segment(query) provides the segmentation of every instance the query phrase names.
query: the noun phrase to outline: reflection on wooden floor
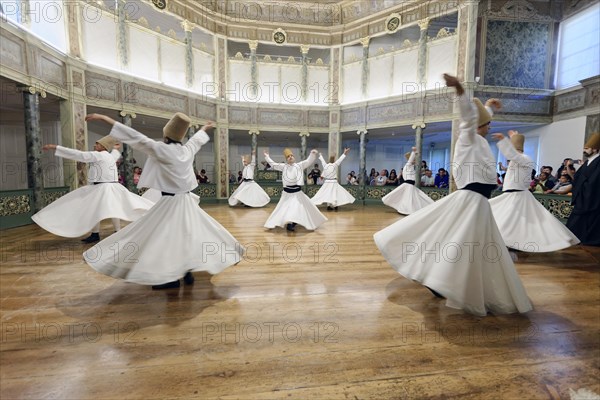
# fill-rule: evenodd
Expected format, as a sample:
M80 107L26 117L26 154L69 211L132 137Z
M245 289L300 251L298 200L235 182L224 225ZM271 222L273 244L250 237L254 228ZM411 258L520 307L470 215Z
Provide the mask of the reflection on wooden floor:
M1 399L84 399L211 398L368 399L463 398L526 399L569 398L569 390L588 389L600 394L599 372L600 362L600 250L579 246L561 252L542 254L519 253L516 266L536 310L524 315L475 317L447 307L424 288L399 276L383 259L371 238L374 232L401 218L392 208L352 206L326 213L330 220L315 232L267 230L261 227L275 205L263 209L231 208L225 205L204 205L204 209L221 223L249 249L245 260L214 277L197 272L195 285L155 292L148 287L126 283L98 274L82 262L81 254L86 247L77 239L65 239L51 235L34 225L1 231L2 263L0 270L1 315L0 392ZM110 234L110 223L105 224L102 233Z

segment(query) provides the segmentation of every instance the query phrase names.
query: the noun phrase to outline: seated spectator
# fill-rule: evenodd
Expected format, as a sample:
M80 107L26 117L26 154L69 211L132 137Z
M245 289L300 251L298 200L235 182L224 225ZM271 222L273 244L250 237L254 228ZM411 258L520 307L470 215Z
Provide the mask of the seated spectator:
M424 170L424 174L421 178L421 186L424 187L433 187L435 184L435 179L432 175L432 171L429 169Z
M448 172L443 168L438 169L438 173L435 178L434 183L435 187L442 188L448 188L449 186L449 177Z
M355 171L351 171L347 176L346 180L347 184L352 185L358 185L359 183L357 178L355 174Z
M421 174L422 176L426 173L423 173L428 169L427 162L424 160L422 160L421 163L422 163L421 168Z
M237 182L239 184L241 184L243 180L243 176L242 171L238 171Z
M382 169L384 170L381 170L380 174L375 180L375 186L383 186L386 184L388 177L388 173L387 169Z
M133 172L133 181L135 185L137 185L139 181L142 172L142 168L137 166L135 166Z
M548 174L545 172L541 172L538 178L534 179L530 186L530 190L534 193L539 193L541 194L547 191L552 189L555 185L553 181L550 180Z
M392 169L386 182L386 185L395 186L399 185L398 184L398 177L395 169Z
M569 158L565 158L563 161L563 162L559 168L557 169L556 176L555 176L557 180L561 177L562 173L563 170L567 168L567 165L571 165L571 167L573 163L573 159ZM542 171L544 167L542 167Z
M373 185L375 184L375 180L378 176L379 175L375 168L372 168L369 175L368 179L369 185Z
M210 182L206 174L205 168L204 170L203 168L198 176L197 174L197 180L199 184L206 183L210 183Z
M271 169L271 165L265 161L262 161L261 164L263 165L264 169L264 171L270 170Z
M553 177L552 173L553 169L551 166L543 166L541 170L541 172L546 172L551 179Z
M546 194L561 194L566 195L570 193L572 189L572 185L570 176L565 172L559 179L559 182L551 189L544 192Z

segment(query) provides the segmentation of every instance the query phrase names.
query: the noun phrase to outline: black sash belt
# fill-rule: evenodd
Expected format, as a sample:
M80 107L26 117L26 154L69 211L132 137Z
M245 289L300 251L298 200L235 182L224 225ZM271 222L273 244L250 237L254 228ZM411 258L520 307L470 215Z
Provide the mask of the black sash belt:
M294 186L284 186L283 189L286 193L295 193L301 191L301 186L297 185L292 185Z
M177 194L173 193L165 192L161 191L161 195L164 196L174 196ZM184 193L188 193L190 192L186 192Z
M516 192L521 192L524 190L514 189L508 189L510 190L506 190L502 191L505 193Z
M406 180L403 182L411 185L415 185L415 181L413 180Z
M109 183L119 183L115 181L111 181L113 182L93 182L94 185Z
M497 185L493 184L486 184L475 182L476 183L471 183L459 190L469 190L477 193L489 199L491 198L491 194L497 187Z
M243 182L251 182L255 180L252 179L243 179Z

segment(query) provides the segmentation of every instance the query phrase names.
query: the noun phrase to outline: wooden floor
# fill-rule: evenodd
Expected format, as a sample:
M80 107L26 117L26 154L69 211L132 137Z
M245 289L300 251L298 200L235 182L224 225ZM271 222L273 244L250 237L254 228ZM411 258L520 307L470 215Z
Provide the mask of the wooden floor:
M373 233L401 218L393 209L380 206L352 206L326 213L330 220L313 233L299 227L296 233L261 228L275 205L263 209L231 208L225 205L203 205L204 209L223 224L248 250L245 260L216 276L197 273L195 285L155 292L150 287L127 283L98 274L81 260L85 247L79 240L56 237L33 225L0 232L2 250L0 274L1 313L0 398L9 399L393 399L442 398L471 399L569 399L569 390L588 389L600 394L600 253L597 248L577 246L561 252L542 254L518 253L517 269L536 309L524 315L475 317L447 307L424 288L398 275L383 259L372 240ZM111 225L105 224L102 233L110 234Z

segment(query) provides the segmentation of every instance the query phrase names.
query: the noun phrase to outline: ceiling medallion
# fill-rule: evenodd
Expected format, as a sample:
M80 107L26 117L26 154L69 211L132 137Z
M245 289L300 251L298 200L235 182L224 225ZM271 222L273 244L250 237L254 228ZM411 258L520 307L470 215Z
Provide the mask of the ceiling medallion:
M287 36L286 32L283 29L279 28L272 32L272 38L275 43L279 45L284 44L287 40Z
M401 23L401 16L397 13L391 13L387 18L385 24L387 33L390 34L394 33L399 30Z
M164 10L166 7L167 0L152 0L153 5L159 9L162 10Z

